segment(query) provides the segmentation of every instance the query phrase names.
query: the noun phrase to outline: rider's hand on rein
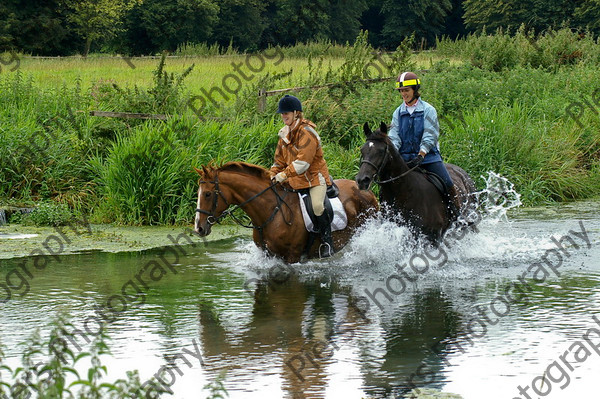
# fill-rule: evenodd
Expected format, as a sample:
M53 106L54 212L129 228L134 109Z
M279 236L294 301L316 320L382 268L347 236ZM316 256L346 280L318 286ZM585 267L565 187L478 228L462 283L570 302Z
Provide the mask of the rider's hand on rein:
M279 183L281 183L287 180L287 175L283 172L279 172L279 173L275 175L272 179L272 181Z
M411 169L415 167L420 165L423 161L424 157L420 154L417 155L417 156L407 162L407 167Z

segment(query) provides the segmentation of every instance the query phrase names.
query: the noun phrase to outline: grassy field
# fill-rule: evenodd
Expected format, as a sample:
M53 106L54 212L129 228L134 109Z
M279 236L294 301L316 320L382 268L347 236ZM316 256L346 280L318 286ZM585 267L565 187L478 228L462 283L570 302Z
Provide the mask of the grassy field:
M570 32L561 31L532 43L526 36L491 35L439 42L437 49L416 54L401 48L378 59L362 37L353 45L321 57L302 48L278 53L275 49L255 55L187 56L167 59L163 65L158 58L135 58L105 57L42 59L22 56L17 72L4 67L0 81L0 202L48 201L68 204L74 212L88 212L95 221L135 224L188 223L192 218L195 177L191 169L214 159L220 162L235 160L270 166L280 122L274 112L279 95L268 97L265 113L257 112L258 90L333 83L338 86L298 91L308 117L316 122L333 176L353 179L359 166L359 149L363 142L362 124L388 122L401 100L390 81L373 84L347 83L366 77L392 76L403 69L421 70L423 98L435 106L441 119L440 146L446 161L460 165L481 184L479 177L493 170L513 181L527 206L588 197L600 194L600 102L599 47L593 38L580 39ZM161 113L171 115L167 122L89 117L89 110ZM238 80L243 84L237 90L224 90ZM216 105L205 96L212 90ZM225 101L217 91L221 90L230 98ZM210 121L197 119L199 114Z
M72 86L77 79L81 80L82 87L86 89L91 88L97 81L111 81L124 86L135 86L148 87L152 85L152 73L161 57L135 57L128 59L130 63L120 57L108 57L108 56L84 58L79 57L51 58L40 59L23 56L19 70L28 76L32 76L36 82L45 87L59 87L63 85ZM194 68L186 80L186 88L191 92L197 92L202 88L208 89L215 85L221 85L223 76L235 72L231 63L243 64L241 69L248 77L257 75L245 67L246 56L240 55L233 56L197 57L188 56L174 57L168 57L167 62L169 71L183 71L194 64ZM260 74L285 72L291 70L295 71L293 75L303 74L307 66L307 61L302 59L284 59L276 67L273 63L280 59L266 60ZM254 58L255 65L251 64L253 68L258 69L259 63L258 58ZM332 60L333 63L340 64L341 60Z
M85 58L79 56L71 57L47 57L43 58L20 55L20 63L18 71L33 78L40 86L47 88L57 88L64 85L73 86L78 79L85 90L90 89L99 81L111 81L124 86L133 86L148 87L152 85L152 73L155 69L160 57L138 57L124 58L117 56L98 55ZM258 68L262 65L257 55L227 55L207 57L203 56L170 56L167 61L169 71L183 71L194 64L194 68L186 80L186 89L193 93L198 93L202 87L207 90L216 85L221 86L223 77L228 74L238 74L231 63L242 64L240 68L245 75L252 78L247 81L242 79L246 84L268 73L277 74L292 72L288 77L282 79L280 88L293 87L307 78L308 72L308 57L292 57L266 50L271 59L264 57L264 68ZM428 69L438 61L447 60L453 65L463 64L465 60L458 57L444 57L432 50L414 54L414 63L417 70ZM326 66L330 65L333 69L341 67L345 59L341 57L327 57ZM252 68L261 72L250 72L246 64L247 58ZM16 72L9 69L2 74L9 75ZM371 69L372 73L378 77L378 70Z

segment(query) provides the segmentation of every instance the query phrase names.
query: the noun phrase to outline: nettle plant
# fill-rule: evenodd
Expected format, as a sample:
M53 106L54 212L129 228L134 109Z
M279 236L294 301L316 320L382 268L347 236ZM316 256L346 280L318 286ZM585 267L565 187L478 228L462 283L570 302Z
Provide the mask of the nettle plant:
M47 341L41 338L39 331L35 332L27 342L21 344L24 348L20 366L13 368L6 364L4 353L0 347L0 398L25 399L30 398L51 399L73 398L88 399L138 397L159 397L155 390L148 396L147 388L142 387L138 371L128 371L125 379L119 379L113 382L104 381L108 368L100 362L102 356L110 355L107 335L102 331L91 344L89 351L74 352L65 344L68 340L66 331L72 331L74 327L62 317L55 321ZM88 372L83 375L78 371L86 368ZM82 363L89 363L84 368Z

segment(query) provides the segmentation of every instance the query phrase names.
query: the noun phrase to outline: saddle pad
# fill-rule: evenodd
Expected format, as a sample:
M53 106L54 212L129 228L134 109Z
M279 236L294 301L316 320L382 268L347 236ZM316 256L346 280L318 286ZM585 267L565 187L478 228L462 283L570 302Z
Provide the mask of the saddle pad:
M334 231L342 230L347 227L347 215L339 197L329 199L332 207L334 216L333 220L331 224L331 230ZM298 193L303 218L306 229L310 232L317 232L310 217L309 216L304 203L301 193Z

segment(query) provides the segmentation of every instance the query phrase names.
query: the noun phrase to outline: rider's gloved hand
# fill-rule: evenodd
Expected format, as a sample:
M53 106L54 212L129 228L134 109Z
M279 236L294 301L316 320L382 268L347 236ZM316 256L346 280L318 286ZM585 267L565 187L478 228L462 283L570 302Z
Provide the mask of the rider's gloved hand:
M287 180L287 175L283 172L279 172L279 173L275 175L272 179L273 182L280 183L285 182L283 181Z
M424 157L420 154L415 157L407 162L407 165L409 169L413 169L412 168L420 165L423 161Z

